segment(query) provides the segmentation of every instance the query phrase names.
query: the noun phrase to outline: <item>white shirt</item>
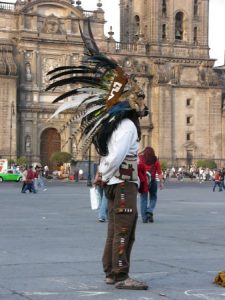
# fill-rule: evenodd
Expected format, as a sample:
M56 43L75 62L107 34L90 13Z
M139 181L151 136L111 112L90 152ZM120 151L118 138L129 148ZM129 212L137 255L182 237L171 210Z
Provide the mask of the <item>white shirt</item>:
M119 183L123 181L113 176L119 168L121 164L124 160L127 155L135 156L138 152L139 143L138 142L138 136L136 127L133 122L129 119L123 119L117 128L113 133L108 143L108 150L109 154L106 156L101 158L99 168L99 172L101 172L103 181L110 185Z

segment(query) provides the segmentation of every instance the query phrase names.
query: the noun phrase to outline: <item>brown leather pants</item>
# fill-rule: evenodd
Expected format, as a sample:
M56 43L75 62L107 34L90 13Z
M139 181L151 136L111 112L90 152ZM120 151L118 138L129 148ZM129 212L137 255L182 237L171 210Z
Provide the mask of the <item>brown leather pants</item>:
M128 277L130 264L130 256L133 244L135 240L135 232L138 214L137 213L137 185L132 182L124 182L124 183L112 185L107 185L105 188L106 197L108 198L108 210L109 216L107 237L102 260L103 264L103 267L106 277L111 277L118 281L126 279Z

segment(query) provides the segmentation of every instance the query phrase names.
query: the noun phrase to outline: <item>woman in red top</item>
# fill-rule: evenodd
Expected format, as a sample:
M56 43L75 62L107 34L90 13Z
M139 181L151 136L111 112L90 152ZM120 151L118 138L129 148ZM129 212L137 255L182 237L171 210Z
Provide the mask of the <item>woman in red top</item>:
M153 212L155 208L157 200L157 191L158 187L156 177L156 173L160 181L160 188L164 187L163 186L163 180L162 182L163 177L160 163L158 159L155 154L153 147L146 147L143 152L139 154L138 174L140 181L140 186L139 190L140 194L141 216L142 216L143 223L154 222L153 216ZM148 173L150 173L150 177L148 182Z

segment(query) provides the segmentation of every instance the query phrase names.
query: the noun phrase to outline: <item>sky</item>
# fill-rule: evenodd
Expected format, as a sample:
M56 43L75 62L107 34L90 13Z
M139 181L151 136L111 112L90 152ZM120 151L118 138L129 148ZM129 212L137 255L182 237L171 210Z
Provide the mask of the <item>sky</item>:
M224 64L225 40L225 35L224 31L225 27L225 0L209 0L210 5L209 10L209 37L210 57L217 60L215 64L216 66ZM111 26L113 27L113 31L115 32L114 36L115 40L119 41L119 0L101 0L102 4L102 8L105 12L105 18L107 22L105 26L105 33L108 37L108 32ZM97 8L97 4L100 0L81 0L82 4L81 5L83 9L88 10L93 10ZM14 3L16 1L10 0L3 0L6 2L10 2ZM76 0L73 1L76 3Z
M216 65L224 65L225 63L225 36L224 32L225 24L225 0L210 0L209 15L209 46L211 50L210 51L210 57L213 58L217 59L215 66Z

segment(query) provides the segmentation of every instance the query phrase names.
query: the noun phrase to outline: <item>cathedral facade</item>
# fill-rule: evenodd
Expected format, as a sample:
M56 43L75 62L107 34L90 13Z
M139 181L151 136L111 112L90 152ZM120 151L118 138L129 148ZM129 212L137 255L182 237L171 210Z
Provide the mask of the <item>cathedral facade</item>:
M90 19L94 37L101 51L117 60L130 74L134 74L145 91L147 104L150 110L149 118L141 120L142 131L141 149L148 145L152 145L161 160L166 160L169 166L188 165L200 159L214 159L220 167L224 165L225 159L222 76L220 71L213 68L215 60L209 58L208 34L209 0L120 0L120 42L114 41L112 29L105 37L104 32L105 16L101 1L96 2L96 11L87 11L82 8L82 1L60 0L19 0L14 4L0 1L0 157L13 159L24 156L31 162L40 162L48 165L51 154L56 151L65 151L72 154L76 152L77 140L68 140L78 124L71 124L64 130L60 130L71 117L71 111L61 114L57 118L48 120L58 105L51 102L62 93L62 89L57 89L52 92L45 92L48 83L47 72L58 66L67 65L79 65L84 56L84 48L79 29L79 23L85 34L88 19ZM97 161L98 157L93 148L91 158ZM75 160L83 158L74 156Z

